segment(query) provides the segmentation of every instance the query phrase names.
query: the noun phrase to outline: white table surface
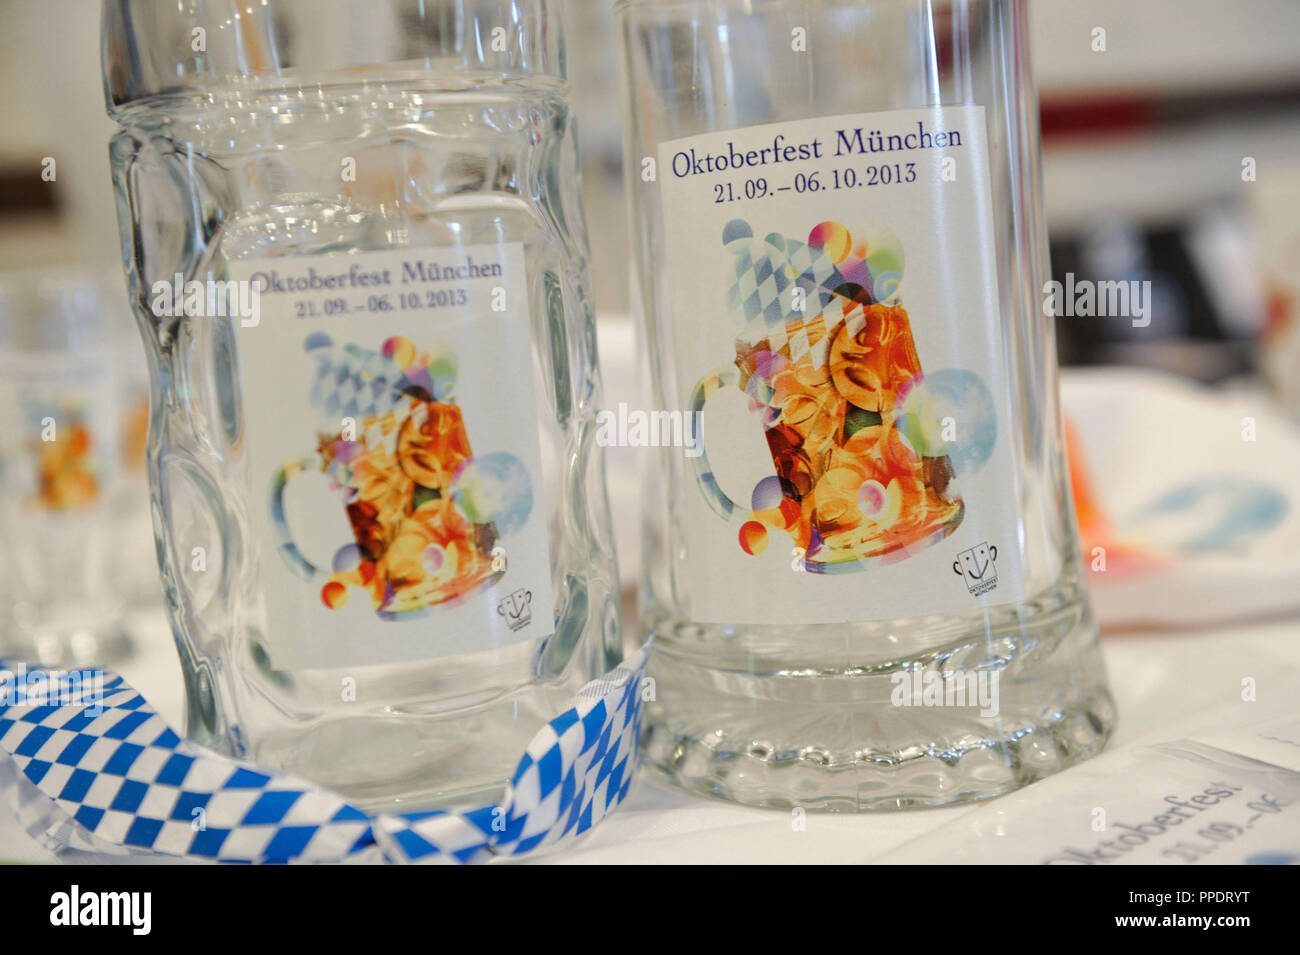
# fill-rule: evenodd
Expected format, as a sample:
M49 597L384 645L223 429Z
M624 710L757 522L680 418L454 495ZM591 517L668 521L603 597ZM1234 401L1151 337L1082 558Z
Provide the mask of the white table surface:
M549 853L539 860L549 863L680 863L751 862L863 863L889 856L890 862L907 862L913 840L918 857L929 850L925 837L979 807L872 814L810 813L801 832L794 829L787 811L753 809L705 799L674 790L642 771L627 802L594 831L569 849ZM1120 720L1107 753L1211 732L1224 726L1251 721L1254 713L1295 711L1300 695L1300 620L1287 619L1192 631L1107 633L1102 640ZM118 668L177 729L181 728L182 692L175 651L160 610L134 615L140 651ZM0 811L0 860L50 862L56 858L21 832L7 809ZM1246 676L1257 681L1257 702L1242 702L1241 685ZM1015 798L1030 798L1041 782Z

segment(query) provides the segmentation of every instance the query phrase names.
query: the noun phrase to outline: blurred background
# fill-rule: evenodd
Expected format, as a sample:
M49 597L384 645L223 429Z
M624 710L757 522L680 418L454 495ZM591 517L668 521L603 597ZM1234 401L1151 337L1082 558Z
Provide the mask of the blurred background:
M1185 435L1174 454L1199 445L1209 465L1224 456L1214 443L1184 440L1205 431L1204 408L1217 412L1235 440L1238 419L1300 416L1300 321L1300 49L1300 4L1292 0L1087 0L1030 0L1033 62L1041 100L1045 201L1055 279L1148 280L1152 291L1151 322L1142 328L1125 319L1056 318L1062 365L1144 368L1175 377L1121 379L1131 397L1145 389L1208 384L1215 391L1186 391L1159 429ZM99 4L93 0L0 0L0 270L84 266L116 276L121 272L106 145L114 128L105 115L100 79ZM618 72L611 0L567 0L573 94L582 132L584 184L608 403L635 399L639 366L628 300ZM1156 397L1110 407L1115 385L1066 375L1065 392L1085 541L1116 538L1114 523L1150 504L1165 514L1147 491L1111 491L1140 457L1114 452L1120 422L1135 430L1124 441L1150 444L1151 423L1130 420L1133 407L1153 408ZM1179 507L1192 514L1208 499L1221 519L1240 529L1243 513L1286 513L1297 482L1286 473L1297 435L1287 424L1272 460L1240 466L1272 473L1271 495L1184 497ZM638 549L635 449L611 449L611 487L630 604ZM138 454L143 429L138 396L123 404L122 453ZM1159 546L1117 544L1120 550L1186 557L1205 541L1167 536ZM1240 554L1244 539L1232 528L1218 535ZM1267 565L1287 539L1256 555ZM1246 404L1247 412L1230 411L1226 395ZM1098 489L1092 481L1100 471L1109 479Z

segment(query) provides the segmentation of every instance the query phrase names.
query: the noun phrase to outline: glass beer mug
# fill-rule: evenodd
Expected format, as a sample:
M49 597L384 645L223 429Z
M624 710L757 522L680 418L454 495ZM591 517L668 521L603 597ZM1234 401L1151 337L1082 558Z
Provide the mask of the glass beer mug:
M215 748L308 777L367 805L445 805L496 797L532 736L578 688L622 659L617 580L603 474L590 427L600 398L573 121L566 105L562 24L548 0L400 0L361 2L110 0L105 5L104 69L109 111L121 128L110 147L131 296L153 372L149 450L154 520L163 581L186 683L189 735Z
M1113 726L1114 713L1084 582L1061 434L1052 323L1041 307L1048 252L1039 198L1036 104L1027 62L1024 4L1018 0L621 0L617 8L626 97L626 164L634 248L634 306L642 310L657 404L693 415L700 437L689 450L660 449L647 477L644 625L656 635L647 757L657 769L687 789L753 804L865 810L943 805L999 795L1100 751Z

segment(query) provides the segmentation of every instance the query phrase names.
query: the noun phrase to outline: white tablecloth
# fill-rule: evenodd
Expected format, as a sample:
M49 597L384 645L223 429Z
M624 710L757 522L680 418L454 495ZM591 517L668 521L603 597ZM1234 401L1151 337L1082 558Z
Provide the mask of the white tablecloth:
M928 858L934 850L925 837L978 810L979 806L863 815L808 813L801 830L793 826L790 812L739 807L678 792L642 772L628 801L593 832L568 850L549 853L541 860L549 863L870 862L887 857L892 863ZM1119 724L1107 753L1091 764L1104 773L1109 760L1116 765L1116 787L1123 787L1124 760L1112 756L1166 740L1207 736L1232 726L1256 724L1271 713L1293 712L1300 695L1300 620L1290 619L1195 631L1112 633L1102 639L1119 713ZM119 669L180 730L183 705L179 669L169 633L159 612L138 614L134 620L141 651ZM55 857L28 838L6 810L0 811L0 859L15 861L53 861ZM1049 780L991 804L1035 808L1037 790L1050 799ZM1278 835L1300 842L1300 823L1286 819ZM1242 679L1254 679L1256 701L1243 701Z

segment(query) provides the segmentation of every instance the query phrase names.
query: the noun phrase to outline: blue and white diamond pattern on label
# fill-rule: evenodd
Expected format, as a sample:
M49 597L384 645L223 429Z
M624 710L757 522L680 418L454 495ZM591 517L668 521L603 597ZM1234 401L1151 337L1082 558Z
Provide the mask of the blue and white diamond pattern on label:
M810 351L814 353L813 366L820 368L826 364L830 335L811 346L806 331L800 330L788 339L786 321L797 289L805 302L807 314L820 318L828 332L844 322L850 335L857 335L865 321L859 308L846 308L846 300L835 292L847 281L826 252L794 239L775 235L759 237L747 233L730 238L725 244L734 257L735 281L727 290L728 307L742 315L745 322L741 336L750 341L766 340L772 350L779 350L789 344L791 360L797 360Z

